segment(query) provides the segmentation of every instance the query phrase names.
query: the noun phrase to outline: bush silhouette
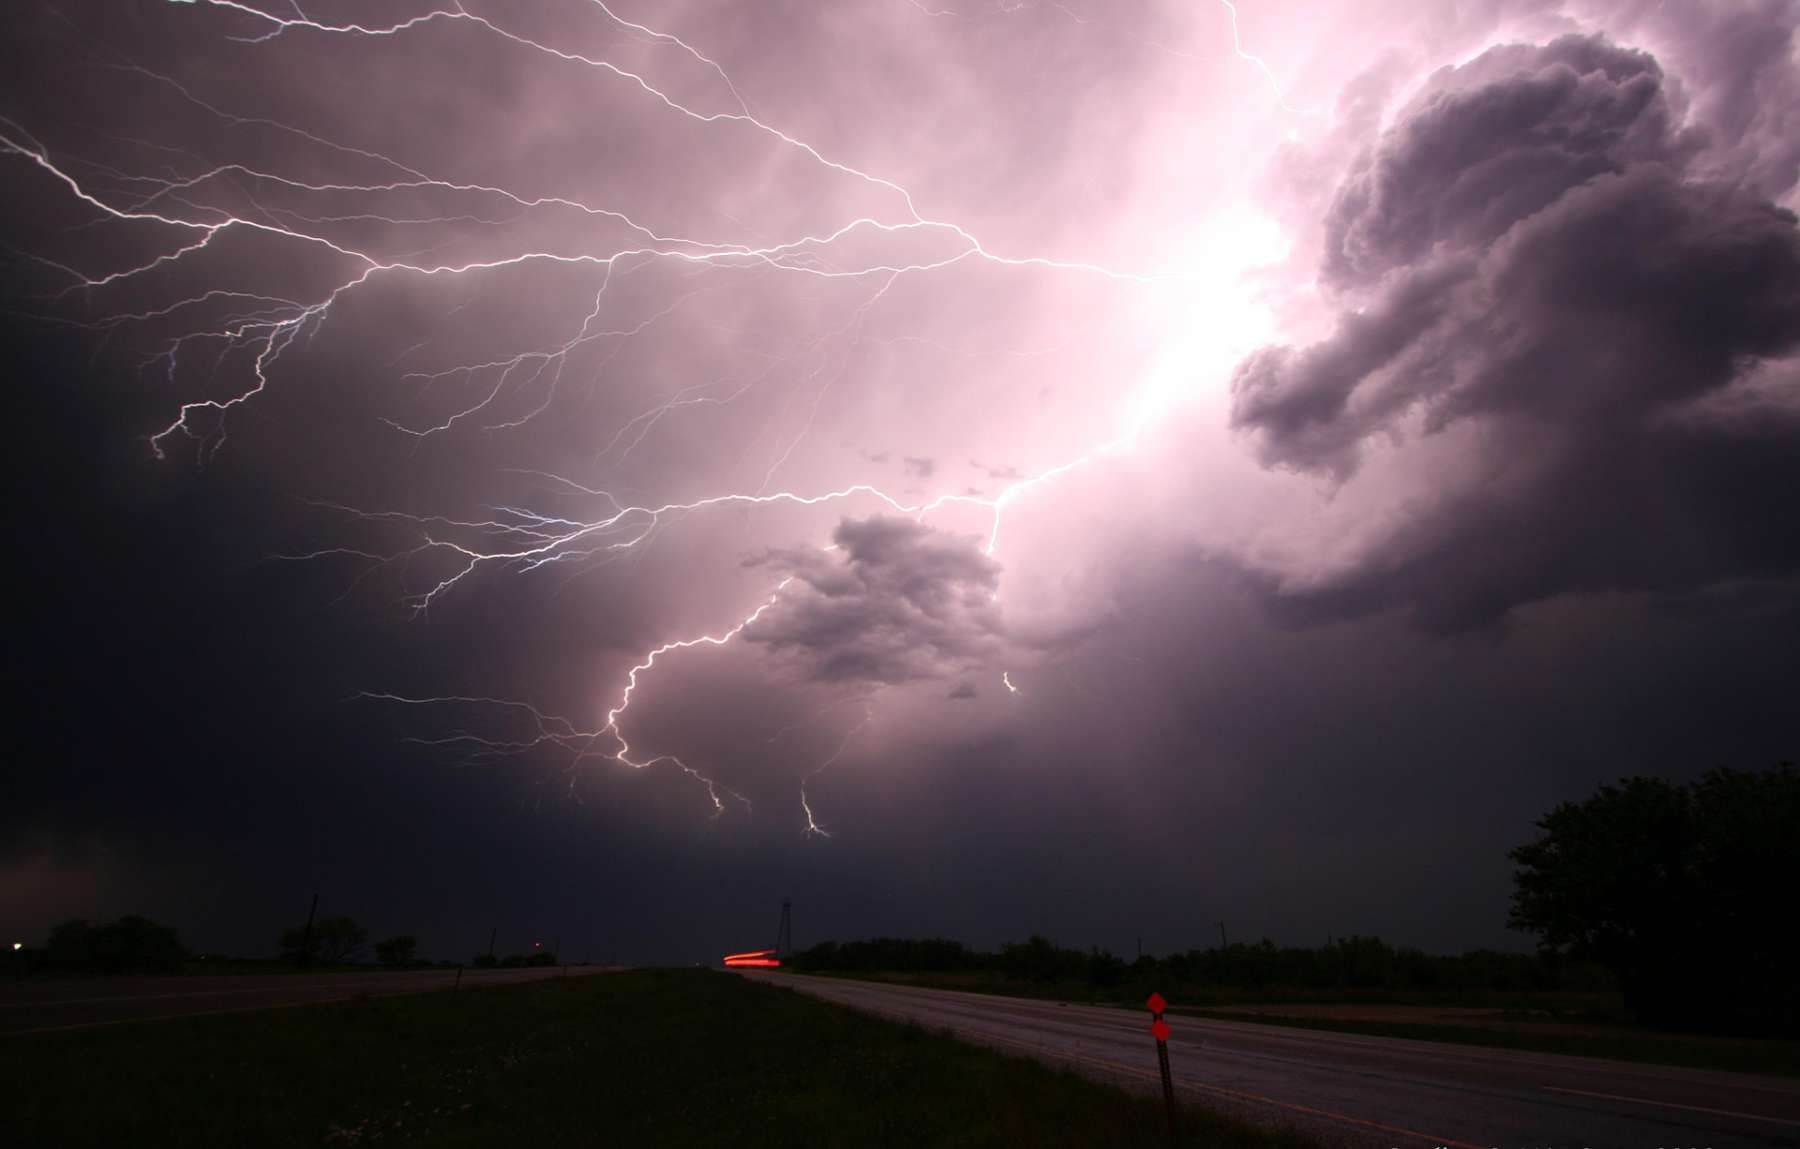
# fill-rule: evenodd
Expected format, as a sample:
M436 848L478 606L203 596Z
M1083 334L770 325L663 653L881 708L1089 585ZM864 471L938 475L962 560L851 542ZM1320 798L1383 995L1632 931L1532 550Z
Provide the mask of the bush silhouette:
M188 954L175 929L138 915L127 915L113 922L94 924L84 919L71 919L53 927L44 954L45 965L55 968L113 973L136 972L167 972L178 970L187 959Z
M350 962L360 955L367 941L367 933L348 916L336 916L318 919L309 930L303 925L283 931L277 942L283 959L300 964Z
M1797 935L1789 905L1800 876L1800 773L1787 764L1762 773L1717 769L1687 786L1638 776L1602 788L1588 800L1561 804L1538 823L1541 837L1510 854L1518 864L1510 925L1539 934L1541 951L1553 958L1587 958L1601 963L1619 976L1629 1006L1643 1021L1676 1028L1789 1034L1800 1032L1800 988L1790 966Z

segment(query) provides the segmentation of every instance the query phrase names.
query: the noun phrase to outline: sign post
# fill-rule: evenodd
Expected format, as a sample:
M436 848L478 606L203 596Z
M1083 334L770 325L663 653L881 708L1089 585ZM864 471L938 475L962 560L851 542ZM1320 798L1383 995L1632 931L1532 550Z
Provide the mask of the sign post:
M1153 1017L1151 1032L1156 1041L1161 1080L1167 1116L1170 1142L1172 1146L1178 1145L1177 1111L1167 1046L1170 1029L1163 1016L1167 1003L1160 993L1152 993L1146 1004Z

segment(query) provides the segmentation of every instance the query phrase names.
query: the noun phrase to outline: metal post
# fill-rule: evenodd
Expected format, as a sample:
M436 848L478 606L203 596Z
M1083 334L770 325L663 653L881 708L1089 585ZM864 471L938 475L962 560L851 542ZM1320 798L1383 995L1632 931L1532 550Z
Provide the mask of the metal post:
M1157 1044L1158 1048L1159 1066L1168 1124L1169 1138L1171 1146L1179 1146L1176 1104L1166 1041L1158 1040Z
M1170 1143L1172 1147L1179 1145L1177 1110L1167 1046L1169 1028L1163 1016L1167 1003L1159 993L1153 993L1146 1003L1153 1016L1151 1031L1156 1041L1160 1076L1164 1097Z
M456 978L452 988L455 990L460 988L460 983L462 979L463 971L463 966L460 962L457 968Z
M316 891L312 898L307 921L304 929L300 957L300 964L310 964L312 959L311 942L319 895Z

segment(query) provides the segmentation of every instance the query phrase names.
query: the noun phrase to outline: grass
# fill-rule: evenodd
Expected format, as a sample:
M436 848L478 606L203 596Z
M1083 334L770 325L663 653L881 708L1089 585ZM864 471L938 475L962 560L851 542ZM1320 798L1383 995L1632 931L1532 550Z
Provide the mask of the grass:
M1161 1103L917 1029L865 1016L782 989L707 971L634 971L480 989L107 1028L0 1040L0 1084L10 1144L73 1146L563 1145L762 1146L1166 1146ZM1184 1112L1184 1143L1226 1149L1279 1149L1309 1144L1289 1134L1263 1133L1199 1110Z
M1622 1011L1594 995L1503 994L1471 997L1434 993L1299 993L1287 991L1271 996L1224 988L1181 999L1171 990L1172 1012L1221 1020L1610 1059L1712 1070L1800 1077L1800 1042L1790 1040L1693 1036L1668 1033L1621 1021ZM1273 1005L1306 1002L1485 1006L1556 1013L1616 1030L1611 1034L1582 1035L1432 1023L1327 1019L1221 1010L1220 1005L1256 1004L1260 1001ZM1133 986L1097 987L1082 983L1031 983L1002 978L985 971L971 974L883 973L813 974L1013 996L1140 1008L1147 991Z

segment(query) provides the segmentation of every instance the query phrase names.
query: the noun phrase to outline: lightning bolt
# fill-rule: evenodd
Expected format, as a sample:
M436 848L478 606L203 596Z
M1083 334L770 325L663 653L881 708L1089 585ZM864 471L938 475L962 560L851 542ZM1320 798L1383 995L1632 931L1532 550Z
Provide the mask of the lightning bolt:
M1079 259L997 252L961 224L926 213L902 184L849 163L760 117L719 61L680 37L621 17L600 0L586 1L622 32L678 51L715 76L728 105L710 110L679 100L637 70L540 39L456 2L389 23L318 20L294 4L280 12L239 0L168 0L173 3L225 12L263 30L236 39L248 47L295 36L402 39L433 25L463 25L506 46L611 77L653 109L714 130L748 134L887 198L893 208L759 241L678 234L605 205L465 179L276 120L240 115L202 99L177 80L130 60L101 63L171 92L222 125L263 127L381 172L358 179L327 181L241 162L215 163L173 148L157 171L129 171L57 152L15 120L0 116L0 155L22 161L104 221L165 234L165 250L127 266L91 271L41 256L36 261L69 281L43 299L45 320L88 328L101 336L168 323L185 324L149 361L173 381L201 347L247 360L247 379L227 397L183 401L147 442L158 459L180 438L210 459L225 446L228 418L272 387L285 355L321 331L342 299L381 281L462 279L524 266L586 268L598 276L586 313L572 332L543 346L402 377L426 387L454 377L475 385L473 399L431 423L385 422L408 440L425 440L469 423L494 433L519 428L549 411L576 352L603 347L602 368L636 339L712 288L695 286L633 324L604 320L618 281L649 267L850 283L866 291L847 319L748 375L691 384L619 425L596 461L622 463L662 421L687 408L730 403L789 367L817 358L789 396L804 396L804 418L771 455L759 487L680 501L628 501L558 474L533 472L539 482L601 503L600 512L572 519L505 504L466 519L319 503L326 510L410 535L411 544L392 549L341 546L276 557L292 560L349 559L375 569L407 568L429 556L443 567L404 601L420 614L483 570L522 572L608 562L638 552L666 523L726 507L860 503L920 520L946 507L980 508L990 515L984 553L997 553L1004 512L1025 496L1133 444L1155 412L1147 406L1119 433L1053 465L1013 479L994 496L948 492L907 500L865 481L823 490L771 489L778 474L811 432L823 400L851 367L848 351L825 355L834 343L852 347L897 282L973 262L1003 268L1096 277L1128 288L1182 281L1189 273L1135 272ZM523 735L499 738L465 730L412 741L486 760L554 748L575 765L596 757L637 769L671 765L704 785L717 815L747 799L677 755L636 752L624 732L628 711L659 661L698 648L727 646L766 615L794 578L788 575L752 609L721 630L656 645L628 669L616 700L595 730L522 701L476 696L413 697L371 691L364 700L406 707L462 707L523 720ZM328 287L292 297L213 286L153 307L68 319L53 308L162 277L241 236L276 241L338 269ZM498 222L525 213L565 213L615 234L612 243L526 250L485 258L439 258L429 252L396 252L355 236L354 223ZM808 835L829 836L815 818L804 784L835 763L874 716L871 705L830 756L802 778L800 797ZM375 211L384 201L439 194L469 205L450 214ZM922 245L923 255L851 257L860 240L877 239ZM1263 71L1283 108L1290 110L1268 65L1241 47L1234 4L1220 0L1230 12L1234 49ZM296 208L294 198L315 203L355 197L374 206L357 212ZM501 414L502 400L530 395L524 413Z
M1264 76L1279 105L1283 110L1300 115L1316 115L1321 111L1317 108L1297 108L1288 103L1279 81L1271 68L1264 59L1245 50L1242 43L1239 26L1239 12L1232 0L1218 0L1229 12L1234 52L1238 57L1256 66Z
M833 836L819 824L807 796L806 785L840 760L853 739L874 720L874 706L866 705L862 719L846 731L831 754L803 776L799 788L799 800L806 823L803 835L829 838Z

